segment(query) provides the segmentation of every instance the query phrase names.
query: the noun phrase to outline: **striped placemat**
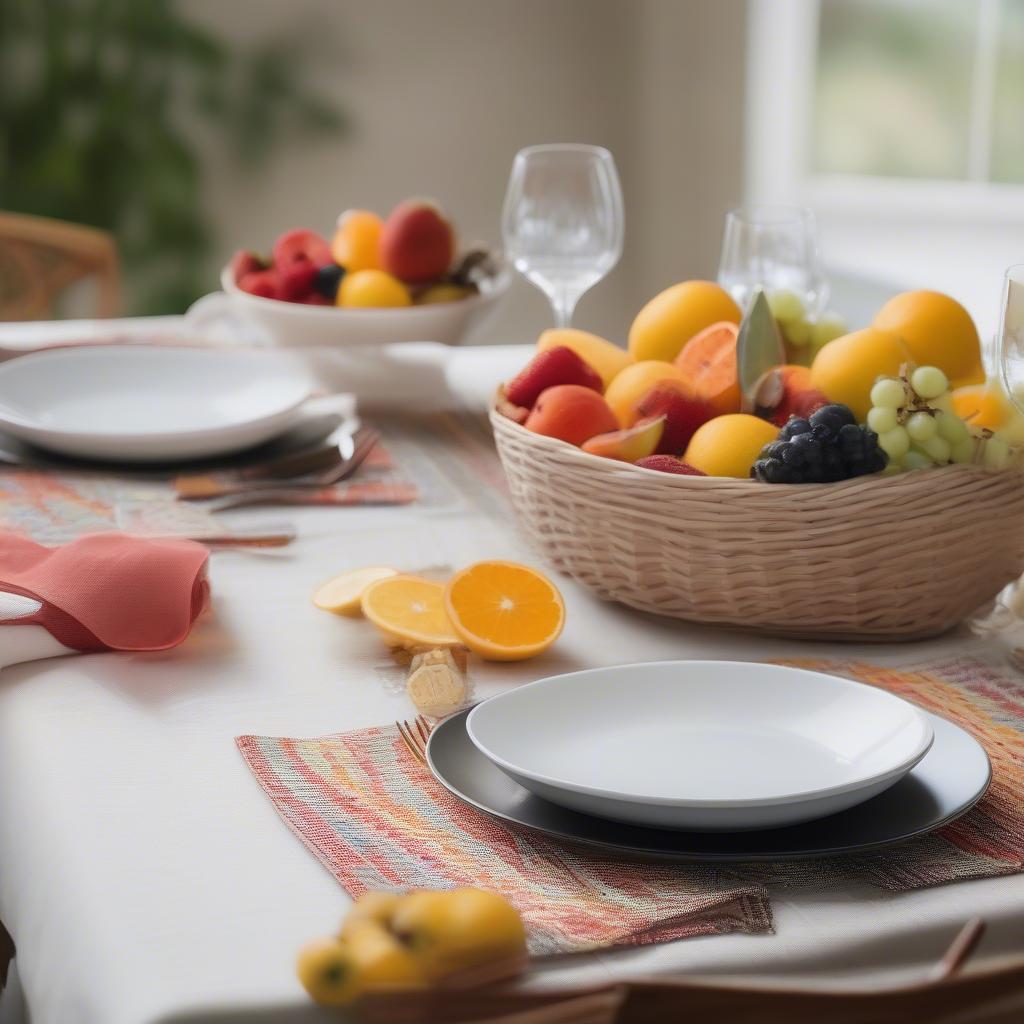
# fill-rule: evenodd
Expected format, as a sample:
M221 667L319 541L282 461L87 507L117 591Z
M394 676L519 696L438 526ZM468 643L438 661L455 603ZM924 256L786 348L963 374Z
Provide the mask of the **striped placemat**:
M963 879L1001 875L1024 869L1024 683L1011 670L964 658L895 669L850 661L799 661L794 664L842 675L890 690L967 728L985 746L993 763L993 782L987 795L972 811L940 831L884 851L825 860L723 867L638 862L569 847L525 830L506 827L464 805L435 782L427 769L411 756L394 728L373 728L309 739L243 736L236 741L244 759L286 823L353 897L368 889L445 888L472 884L504 893L528 921L533 953L564 953L621 945L636 945L717 933L771 931L770 891L777 885L830 888L854 878L895 892Z

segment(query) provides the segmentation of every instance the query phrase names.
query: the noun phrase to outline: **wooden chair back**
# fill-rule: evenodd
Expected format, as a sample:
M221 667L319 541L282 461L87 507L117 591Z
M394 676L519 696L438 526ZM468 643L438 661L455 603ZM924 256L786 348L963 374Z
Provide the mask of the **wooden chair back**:
M120 312L121 298L118 254L112 235L98 229L30 215L0 212L0 321L43 319L52 317L55 300L65 288L86 277L95 276L97 280L97 315L102 318L117 316Z

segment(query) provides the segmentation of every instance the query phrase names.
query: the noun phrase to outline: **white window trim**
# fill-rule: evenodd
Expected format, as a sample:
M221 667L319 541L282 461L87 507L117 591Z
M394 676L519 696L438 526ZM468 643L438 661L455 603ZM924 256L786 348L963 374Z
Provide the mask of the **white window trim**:
M867 220L909 226L916 223L979 224L1007 225L1024 223L1024 186L973 180L933 180L811 174L809 157L819 6L818 0L748 0L748 36L745 194L750 202L795 202L813 207L823 218ZM991 0L982 0L982 19L989 19L988 31L979 31L978 85L974 102L991 107L994 84L992 50L998 6ZM975 118L974 152L986 152L990 118ZM977 179L987 174L987 160L973 160L969 172Z

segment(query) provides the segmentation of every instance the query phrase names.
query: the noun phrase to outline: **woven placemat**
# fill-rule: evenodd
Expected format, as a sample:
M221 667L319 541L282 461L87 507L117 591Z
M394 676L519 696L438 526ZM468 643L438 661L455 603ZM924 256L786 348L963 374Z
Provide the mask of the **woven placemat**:
M881 852L822 860L724 867L637 862L570 848L537 834L501 825L450 796L410 754L394 728L374 728L310 739L244 736L236 740L245 760L283 819L353 897L368 889L444 888L471 884L502 892L518 907L528 925L533 953L567 953L614 946L646 944L715 933L771 931L770 889L795 886L832 888L854 878L895 892L967 878L990 877L1024 870L1024 684L1011 670L964 658L894 669L850 661L789 662L877 685L962 725L983 743L993 763L993 782L986 796L971 812L936 833Z

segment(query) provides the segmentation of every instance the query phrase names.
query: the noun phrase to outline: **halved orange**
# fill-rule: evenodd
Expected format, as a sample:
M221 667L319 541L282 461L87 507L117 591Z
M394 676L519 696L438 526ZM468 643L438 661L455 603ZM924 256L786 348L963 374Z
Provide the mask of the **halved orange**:
M374 582L362 593L362 612L381 632L390 644L408 648L420 646L450 646L460 643L445 608L445 584L412 575L397 575Z
M555 585L538 571L520 564L502 561L487 561L474 564L456 574L449 582L445 591L445 604L449 618L457 634L466 647L487 659L508 661L525 659L542 652L552 645L562 631L565 615L563 600Z
M323 610L346 616L358 616L361 612L362 595L368 586L380 579L392 577L398 574L396 570L386 567L373 566L348 570L322 584L315 592L312 599L315 606Z

